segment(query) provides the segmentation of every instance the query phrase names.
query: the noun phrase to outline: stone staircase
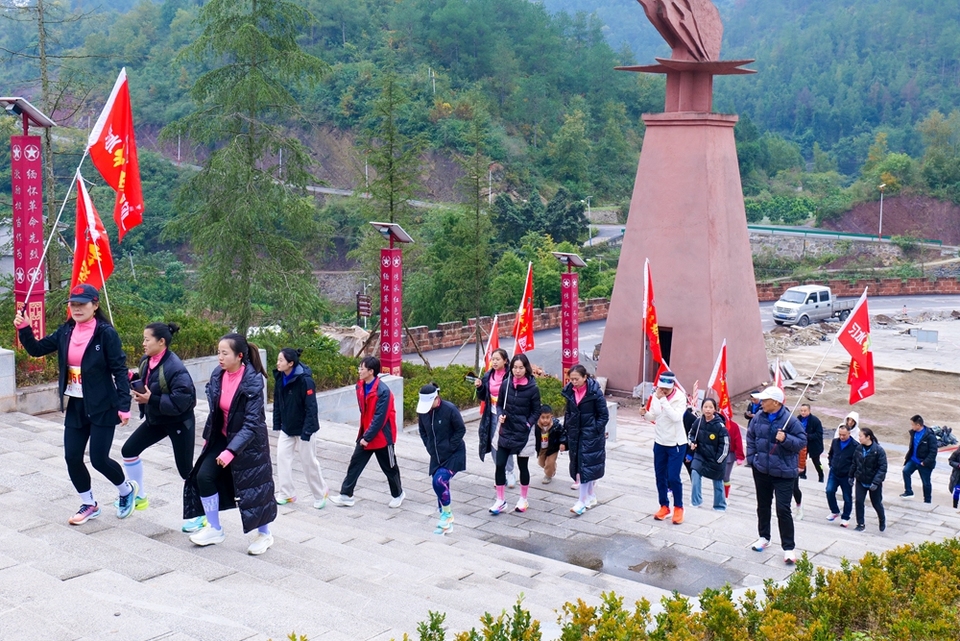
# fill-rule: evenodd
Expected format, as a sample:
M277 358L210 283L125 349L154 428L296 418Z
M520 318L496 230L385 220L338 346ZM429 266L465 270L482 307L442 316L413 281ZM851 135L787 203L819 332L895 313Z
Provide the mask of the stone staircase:
M94 490L104 509L100 517L76 528L65 522L79 505L62 461L62 423L15 413L0 415L0 504L6 517L0 525L0 639L218 640L283 639L293 630L311 639L400 639L433 611L445 612L450 633L478 626L481 614L509 609L519 597L544 626L545 639L557 636L556 609L578 597L596 603L601 592L615 590L630 603L644 597L655 603L675 588L693 596L701 586L730 581L735 588L760 587L764 579L781 580L790 574L777 547L759 555L747 548L756 537L755 504L748 470L737 468L728 512L688 508L683 526L655 521L650 516L656 508L649 425L621 414L618 442L609 446L607 472L598 490L602 505L575 519L568 510L576 498L565 477L565 461L555 482L544 486L534 470L529 512L491 516L493 464L476 460L476 424L468 425L468 471L453 479L455 531L444 538L432 534L437 509L427 472L427 456L414 429L401 435L397 449L407 498L400 510L388 509L387 483L374 462L359 480L356 507L313 509L310 495L283 507L272 529L277 543L262 557L249 557L236 510L221 515L228 539L223 544L199 549L181 531L181 485L168 444L161 443L143 453L149 507L120 522L113 514L114 489L94 471ZM867 550L882 551L900 544L956 535L960 522L946 495L945 456L934 475L934 505L899 499L898 465L894 454L887 483L888 531L881 535L868 505L868 532L858 533L826 522L822 485L804 480L806 519L797 525L798 546L820 566L839 568L841 557L857 559ZM321 464L332 494L338 491L356 436L356 427L322 422L319 443ZM131 427L118 430L113 455L131 431Z

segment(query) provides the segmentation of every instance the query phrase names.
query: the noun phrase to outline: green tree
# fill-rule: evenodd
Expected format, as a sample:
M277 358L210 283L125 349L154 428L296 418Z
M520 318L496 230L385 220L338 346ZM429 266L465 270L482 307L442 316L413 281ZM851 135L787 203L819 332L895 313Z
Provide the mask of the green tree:
M165 129L167 138L180 134L217 148L199 172L189 179L177 198L179 214L168 233L190 241L197 261L200 300L212 310L223 313L243 334L255 319L255 303L279 306L288 317L279 319L293 324L319 310L320 303L310 264L302 251L318 236L313 202L304 189L309 177L310 156L307 149L282 126L303 120L291 89L316 83L328 69L327 64L303 51L296 41L312 17L298 5L284 0L211 0L200 10L201 35L180 57L197 62L213 61L217 66L199 77L190 92L198 110Z
M565 241L575 244L588 228L588 222L584 214L585 206L583 202L572 197L569 191L562 187L547 205L544 214L544 227L542 231L550 235L553 240L558 243Z
M551 140L549 144L547 153L552 163L554 177L561 181L578 185L588 185L588 174L592 150L592 145L587 135L587 118L583 111L576 109L564 116L564 123Z

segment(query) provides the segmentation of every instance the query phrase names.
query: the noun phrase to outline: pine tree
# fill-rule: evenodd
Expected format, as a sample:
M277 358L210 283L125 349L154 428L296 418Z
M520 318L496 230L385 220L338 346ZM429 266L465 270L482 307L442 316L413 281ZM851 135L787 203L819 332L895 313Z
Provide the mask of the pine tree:
M319 310L320 302L311 266L302 250L318 237L314 203L305 190L311 162L307 148L286 133L285 125L302 120L293 89L314 84L329 70L324 62L302 50L296 41L313 17L293 2L282 0L211 0L200 10L201 36L181 54L181 59L218 65L198 78L190 93L198 110L166 128L164 137L186 136L197 142L216 148L201 170L189 180L178 196L178 216L167 234L189 240L195 254L199 276L199 299L213 311L221 312L244 334L254 320L255 303L272 304L289 316L277 320L294 323Z

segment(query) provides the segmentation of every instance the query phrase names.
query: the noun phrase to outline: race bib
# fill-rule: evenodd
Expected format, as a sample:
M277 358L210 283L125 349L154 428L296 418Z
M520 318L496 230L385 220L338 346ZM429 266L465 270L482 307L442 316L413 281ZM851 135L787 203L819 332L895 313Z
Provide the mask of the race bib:
M81 371L79 366L70 366L68 368L66 385L64 395L81 399L83 397L81 375Z

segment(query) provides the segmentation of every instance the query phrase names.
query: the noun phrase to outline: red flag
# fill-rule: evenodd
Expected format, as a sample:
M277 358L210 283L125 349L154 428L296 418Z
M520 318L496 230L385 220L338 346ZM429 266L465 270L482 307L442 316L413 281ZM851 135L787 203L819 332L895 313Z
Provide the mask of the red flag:
M647 259L644 265L644 319L643 323L646 336L648 341L652 359L656 363L663 363L663 358L660 343L652 280L649 267L649 260Z
M117 193L114 212L114 216L118 229L118 241L122 241L126 232L141 223L144 209L134 127L126 73L122 68L109 98L89 137L87 150L94 164L104 179Z
M849 403L852 405L862 400L871 396L875 393L873 360L872 352L866 352L866 361L867 365L865 368L861 368L857 361L852 359L850 365L847 382L850 387Z
M515 319L513 333L515 340L514 355L534 349L533 306L533 284L532 261L528 265L528 270L522 300Z
M775 367L774 378L774 385L778 387L782 392L785 392L784 382L780 362L779 356L776 361Z
M76 236L71 289L78 284L88 284L98 289L102 288L106 280L112 273L114 266L108 238L101 220L90 198L82 178L78 174L77 181L78 191L76 225Z
M867 300L867 290L866 288L852 311L839 330L837 339L851 356L851 364L847 381L850 386L850 405L855 403L874 394L875 390L875 383L873 361L870 349L871 342L869 314Z
M490 360L494 351L499 348L499 339L498 316L495 316L489 332L489 335L484 354L484 369L485 371L490 369Z
M727 385L727 349L726 342L724 339L719 354L708 383L708 388L714 390L717 395L718 405L719 412L726 418L728 422L733 420L733 413L732 406Z

